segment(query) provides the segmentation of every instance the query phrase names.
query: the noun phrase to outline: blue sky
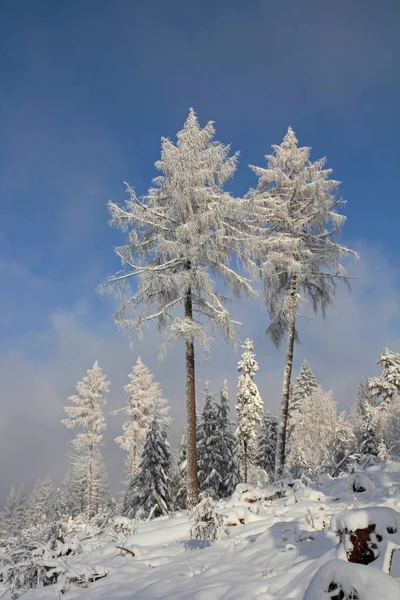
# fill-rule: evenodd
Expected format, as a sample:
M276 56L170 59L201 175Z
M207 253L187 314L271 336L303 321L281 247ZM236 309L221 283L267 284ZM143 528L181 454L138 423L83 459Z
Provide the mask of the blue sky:
M111 324L112 300L95 294L95 287L119 266L111 249L123 239L108 226L107 200L124 202L124 180L143 193L156 173L153 164L159 155L161 135L172 137L181 127L192 105L202 123L214 119L219 140L241 151L240 166L231 187L234 193L243 194L255 181L246 164L262 164L273 143L279 143L290 124L303 145L312 146L314 159L326 156L336 178L342 181L341 193L348 201L343 241L361 250L361 261L350 270L357 276L352 297L341 293L325 325L317 319L306 325L296 364L306 355L325 386L333 388L343 409L353 401L358 379L376 372L375 361L384 344L397 345L400 335L398 304L399 282L399 160L400 118L399 36L400 6L397 0L338 0L188 1L80 0L3 0L0 7L0 267L3 276L0 300L0 399L3 421L4 487L48 473L61 477L68 433L59 424L63 406L75 383L98 358L114 382L111 407L121 406L126 373L140 350L171 397L177 423L182 419L183 383L175 383L183 365L177 348L162 366L156 360L157 335L151 331L143 347L132 352ZM249 308L240 304L246 334L255 337L257 354L271 366L260 370L264 395L275 409L278 403L283 356L275 351L263 334L268 321L263 307ZM218 386L226 371L234 398L237 355L216 341L212 362L199 369L199 377L214 377ZM109 426L108 464L123 463L121 453L111 445L120 423Z

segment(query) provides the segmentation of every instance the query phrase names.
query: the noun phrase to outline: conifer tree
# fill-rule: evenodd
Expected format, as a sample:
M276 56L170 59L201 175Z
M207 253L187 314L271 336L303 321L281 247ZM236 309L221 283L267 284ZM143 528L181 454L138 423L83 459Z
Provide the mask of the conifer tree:
M258 368L253 349L253 343L250 339L246 339L242 347L244 351L238 365L238 370L240 374L238 382L238 389L236 410L237 412L237 424L236 435L238 442L238 447L239 465L242 478L244 482L248 483L249 469L254 459L254 445L262 419L263 411L263 402L259 393L257 386L253 380Z
M177 476L176 489L176 493L174 497L176 506L180 509L187 509L187 445L186 436L184 432L182 432L180 437L179 452L178 460L176 478Z
M50 522L54 520L55 516L55 511L56 491L53 483L49 477L48 477L43 480L39 480L36 484L29 499L29 519L30 525L36 526L44 522Z
M286 360L283 379L282 406L276 468L276 476L280 477L284 471L286 452L286 432L288 423L289 399L295 341L299 339L296 324L297 312L305 300L309 300L314 311L321 310L323 317L328 306L332 303L338 281L348 282L341 262L344 257L356 254L335 242L335 236L340 230L346 218L335 210L344 203L337 194L339 182L330 179L331 170L325 168L325 158L311 163L310 148L300 147L293 131L290 127L281 145L273 145L273 154L267 157L267 168L251 167L259 179L257 188L248 192L252 210L249 218L253 226L253 233L248 248L255 275L260 274L264 282L266 303L271 320L267 333L277 347L286 339ZM259 235L253 234L258 225Z
M191 529L191 539L210 540L214 541L220 539L224 534L223 516L217 511L215 500L211 497L204 497L201 501L195 508L193 514L194 523Z
M167 514L173 510L174 505L170 492L170 482L171 460L169 445L165 428L161 429L158 420L154 418L147 433L142 457L138 471L129 484L125 496L123 510L123 514L130 518L146 519Z
M383 409L390 403L393 397L400 393L400 354L393 351L386 347L376 363L382 367L382 375L378 377L374 377L369 380L369 389L372 395Z
M298 451L296 444L292 441L295 424L299 422L302 418L302 408L304 401L312 395L312 393L320 387L315 376L306 360L304 360L301 366L299 374L291 390L289 408L288 423L286 433L286 459L291 465L292 474L295 475L298 470L295 464Z
M139 356L136 363L129 375L130 382L124 388L129 397L128 404L124 410L128 413L129 419L123 426L123 435L116 438L116 442L127 452L126 465L127 482L135 475L138 469L145 439L150 425L155 416L157 416L158 421L167 425L170 421L168 415L169 409L166 404L167 402L162 396L162 392L158 383L154 382L152 373L141 360Z
M23 484L22 483L16 491L14 487L12 487L5 503L2 517L3 525L8 535L13 536L18 536L26 527L29 523L29 500Z
M377 422L375 413L376 409L367 402L364 407L364 411L363 420L361 428L361 435L362 433L360 451L363 456L373 456L377 457L379 452L379 446L380 440L377 435Z
M216 439L217 450L215 454L216 470L220 475L221 479L218 494L218 498L225 498L233 494L240 478L236 461L236 439L232 429L232 424L229 417L230 411L228 396L227 380L226 379L220 393L220 402L217 406L217 420L216 424L217 434L217 441Z
M219 450L219 432L217 426L217 410L207 382L206 385L204 405L198 427L197 445L198 447L198 475L200 491L205 495L210 497L217 498L222 481L221 473L217 469L221 462L221 458L218 454Z
M229 156L230 148L213 140L215 131L211 121L202 129L192 108L183 128L177 135L177 144L163 137L161 158L155 165L160 173L144 198L138 198L131 186L127 187L129 198L124 207L109 203L113 225L128 233L127 244L115 250L122 263L122 271L109 279L107 288L123 299L115 318L118 325L134 329L139 335L143 325L153 320L157 321L160 329L165 331L165 343L178 339L185 342L188 461L188 504L193 507L198 501L196 432L195 342L207 348L211 340L210 331L203 319L210 319L211 325L219 329L230 343L235 341L234 321L225 306L224 297L214 289L215 277L236 295L243 293L248 296L253 291L247 280L232 268L232 254L242 242L241 226L242 204L223 189L224 184L232 177L236 169L237 155ZM138 281L137 291L132 297L130 283L135 277Z
M85 490L85 510L86 516L89 520L94 516L96 508L104 495L105 476L104 467L99 449L102 442L103 435L106 425L102 409L106 402L105 396L109 391L110 383L96 361L91 369L87 371L87 375L76 384L77 394L68 399L74 404L63 408L69 417L62 422L69 428L79 427L82 431L75 437L72 444L76 454L74 458L76 464L76 468L84 482Z
M255 460L256 465L262 469L267 474L270 481L272 481L274 477L275 462L278 427L278 422L275 415L266 409L263 418L262 425L257 438Z

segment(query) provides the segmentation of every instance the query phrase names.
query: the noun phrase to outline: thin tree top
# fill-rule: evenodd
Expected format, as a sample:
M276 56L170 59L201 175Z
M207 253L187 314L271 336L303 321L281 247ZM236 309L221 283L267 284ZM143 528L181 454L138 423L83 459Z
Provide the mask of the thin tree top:
M273 342L279 345L285 336L291 316L305 299L309 300L314 311L321 310L324 317L326 308L332 303L337 281L341 280L348 285L348 277L342 262L346 257L357 257L356 253L336 242L335 238L345 221L345 217L337 211L345 203L338 194L339 182L330 178L332 170L325 168L325 158L312 162L310 158L310 147L298 147L298 140L290 127L281 144L273 146L273 154L267 156L267 168L250 166L259 179L257 187L249 192L248 199L250 206L250 222L258 233L248 247L249 263L253 273L261 274L265 287L265 298L272 322L268 330Z

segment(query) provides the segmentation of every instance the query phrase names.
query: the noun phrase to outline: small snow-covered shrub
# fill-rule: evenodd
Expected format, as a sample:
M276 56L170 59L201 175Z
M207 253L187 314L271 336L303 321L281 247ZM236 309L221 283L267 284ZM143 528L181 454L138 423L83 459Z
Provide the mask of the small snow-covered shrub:
M205 497L195 508L193 512L194 523L191 529L191 539L208 540L216 540L221 538L225 533L223 516L217 512L214 500L210 497Z

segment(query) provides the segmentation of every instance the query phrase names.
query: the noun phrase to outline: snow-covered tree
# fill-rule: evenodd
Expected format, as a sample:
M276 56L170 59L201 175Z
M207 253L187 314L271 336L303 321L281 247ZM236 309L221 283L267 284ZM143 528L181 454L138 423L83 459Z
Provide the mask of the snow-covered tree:
M269 480L272 481L274 476L276 450L278 427L278 422L276 416L269 411L265 409L261 428L258 435L256 444L255 463L259 467L267 474Z
M239 466L244 483L248 481L249 469L254 459L254 444L257 437L258 430L261 424L263 412L263 402L257 386L254 381L254 377L258 369L258 365L255 359L255 355L253 351L253 343L250 339L246 339L242 347L244 351L238 365L238 370L240 374L238 382L238 389L236 410L237 412L237 424L236 435L238 442L238 448Z
M154 382L152 373L142 361L139 356L136 363L129 375L130 382L124 388L129 397L128 404L125 409L130 419L123 426L123 435L116 438L116 442L127 452L126 465L127 482L131 480L138 470L144 442L151 423L156 415L160 424L167 424L171 421L168 415L169 408L158 383Z
M53 521L55 517L56 490L53 483L49 477L47 477L43 480L39 480L34 487L29 500L29 522L31 526L36 526L46 521L49 522Z
M180 438L178 459L175 471L174 492L173 499L174 497L175 506L180 509L187 509L187 444L185 432L181 432Z
M205 495L210 497L217 498L222 481L222 476L218 469L221 463L221 457L217 456L219 449L219 432L217 426L217 410L207 382L206 385L204 405L198 425L197 443L198 459L198 475L200 491Z
M292 440L297 452L289 457L286 466L289 471L293 468L312 473L320 468L335 469L337 465L337 460L353 442L352 434L350 425L345 422L343 415L338 415L331 392L326 392L318 387L304 401L302 405L302 411L295 411L295 425Z
M289 415L292 411L301 410L301 406L304 399L310 396L313 391L319 387L317 380L306 359L304 360L301 366L299 374L293 386L291 401L289 408Z
M252 290L247 280L232 267L232 253L242 242L241 225L242 205L222 188L236 171L237 155L229 157L230 147L213 140L215 131L211 121L202 129L192 108L183 128L177 135L177 144L166 138L162 139L161 159L155 164L160 173L144 198L138 198L133 188L127 185L129 197L124 208L110 202L111 223L129 234L127 244L115 250L122 263L122 270L108 280L107 288L123 300L114 318L119 326L131 329L140 334L143 325L155 319L160 329L165 330L165 343L178 339L185 341L188 457L188 501L190 506L197 505L198 499L196 440L195 341L207 348L211 339L211 332L204 319L209 319L213 325L223 333L228 342L235 342L234 322L224 303L227 293L223 295L214 288L215 277L235 294L251 294ZM137 291L131 295L132 280L137 280Z
M393 396L385 411L378 411L380 418L378 422L380 426L378 430L383 443L386 445L389 452L393 457L398 459L400 456L400 394Z
M292 440L295 423L302 419L302 407L306 398L309 398L314 391L319 388L318 382L307 361L305 359L301 366L299 374L292 388L290 396L288 419L285 447L286 447L286 460L292 465L291 470L293 475L296 475L295 458L298 454L298 450L295 443Z
M29 523L29 499L26 493L24 485L22 484L16 491L14 487L12 487L5 503L2 515L2 526L8 535L13 536L19 535Z
M217 414L216 426L217 434L216 444L217 448L214 459L216 471L220 474L221 480L218 492L218 498L225 498L233 494L236 487L240 480L236 459L236 439L232 429L232 424L229 417L230 413L228 394L227 382L226 379L220 393L220 403L216 406Z
M79 466L79 471L84 481L85 487L85 510L87 518L91 519L95 513L95 509L104 493L104 467L99 450L106 425L102 409L106 402L105 396L109 391L110 383L100 367L96 361L91 369L87 371L87 375L76 384L77 394L69 398L73 406L63 407L69 417L62 422L69 428L79 427L82 431L75 437L72 443L75 454L74 460Z
M171 459L169 445L165 428L161 429L158 420L154 418L147 433L142 457L138 471L131 481L127 489L124 500L123 513L126 517L144 519L165 515L173 510L174 506L170 491L170 481Z
M201 501L194 509L193 514L194 523L191 529L191 539L210 540L214 541L220 539L225 533L222 514L218 513L214 499L210 497L204 497Z
M248 248L250 269L254 265L254 275L261 276L264 282L265 299L271 320L267 333L277 347L286 339L286 358L283 381L282 408L276 467L276 475L281 476L284 471L286 452L286 431L288 423L289 400L294 348L294 344L298 337L296 322L298 312L305 300L309 300L314 313L321 309L323 317L327 308L332 302L338 281L348 282L341 260L354 253L334 241L346 218L337 212L337 208L344 203L337 194L339 182L330 179L331 170L325 168L325 158L314 162L310 160L310 147L298 147L298 140L290 127L281 145L273 145L273 154L267 157L267 168L251 167L259 179L257 188L248 193L251 210L249 218L254 230ZM258 235L253 235L258 226Z
M393 351L386 347L376 363L382 367L382 375L378 377L374 377L369 380L369 388L372 395L382 407L386 408L394 396L400 393L400 354Z

